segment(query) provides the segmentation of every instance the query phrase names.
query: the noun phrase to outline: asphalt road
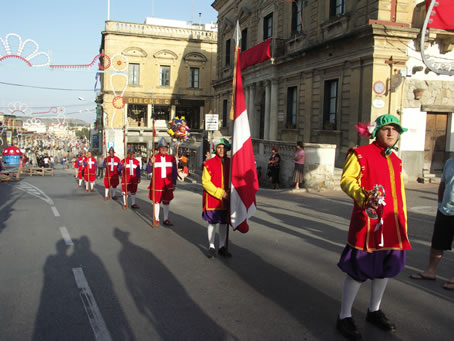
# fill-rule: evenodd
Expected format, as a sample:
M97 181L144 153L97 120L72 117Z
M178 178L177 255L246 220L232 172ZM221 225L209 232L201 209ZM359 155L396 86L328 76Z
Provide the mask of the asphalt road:
M340 295L344 274L335 266L345 244L352 202L343 192L311 193L261 189L257 195L258 213L250 220L250 233L230 232L231 259L208 259L205 255L207 244L206 224L201 218L201 187L197 184L179 184L171 205L170 218L176 226L155 228L151 226L151 206L147 196L148 181L142 181L138 194L139 210L122 210L119 202L103 200L104 189L99 179L95 193L85 193L78 188L69 170L57 170L54 177L23 177L19 183L0 183L0 340L59 340L326 340L342 340L335 328L335 322L340 306ZM408 252L406 269L389 283L381 307L397 326L397 331L392 334L382 332L364 321L368 305L370 284L364 283L354 304L354 316L365 340L451 340L454 317L454 292L443 290L441 286L454 270L454 256L448 251L439 268L439 279L435 281L413 281L408 276L426 266L436 208L436 185L410 184L407 188L409 231L413 249Z

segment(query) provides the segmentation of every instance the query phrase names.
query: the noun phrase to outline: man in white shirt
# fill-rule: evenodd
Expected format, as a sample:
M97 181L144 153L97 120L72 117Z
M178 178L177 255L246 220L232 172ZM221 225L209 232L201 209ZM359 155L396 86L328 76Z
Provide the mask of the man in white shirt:
M454 158L451 158L446 161L438 191L438 209L433 232L432 241L429 258L429 263L425 271L413 274L409 277L415 280L435 280L437 267L443 256L444 250L451 250L454 236ZM454 290L454 274L444 283L443 288L447 290Z

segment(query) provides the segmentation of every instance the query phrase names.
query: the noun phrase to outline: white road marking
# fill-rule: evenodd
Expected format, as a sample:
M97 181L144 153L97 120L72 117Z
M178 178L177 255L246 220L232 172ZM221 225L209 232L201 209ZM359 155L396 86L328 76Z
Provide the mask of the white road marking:
M87 314L89 321L97 341L111 341L112 339L109 332L107 328L104 320L100 312L94 297L83 272L82 268L72 268L73 272L77 286L80 291L79 293L83 304Z
M19 189L42 200L52 206L54 204L53 200L42 191L38 188L26 182L21 182L20 184L16 185L14 185L14 187Z
M55 216L55 217L59 217L60 215L58 211L55 206L51 206L51 208Z
M66 227L65 228L64 226L59 228L62 236L67 246L71 246L75 244L73 242Z

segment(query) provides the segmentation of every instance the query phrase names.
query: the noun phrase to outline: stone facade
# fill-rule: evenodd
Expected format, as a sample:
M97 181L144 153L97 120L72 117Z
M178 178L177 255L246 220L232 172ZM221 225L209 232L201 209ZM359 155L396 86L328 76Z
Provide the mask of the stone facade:
M368 139L358 137L354 125L359 122L370 122L380 115L388 113L396 115L405 123L412 124L412 109L417 108L421 114L425 103L430 103L432 109L444 110L451 119L451 106L452 76L438 76L431 72L418 72L417 45L425 9L421 0L371 0L343 1L336 9L331 1L317 1L297 0L292 1L215 0L212 5L218 12L218 52L215 91L215 109L221 117L224 134L229 134L232 124L226 119L231 103L233 42L232 37L237 19L244 36L248 36L245 48L250 48L267 38L266 31L271 25L272 49L272 59L248 68L242 72L252 138L293 143L299 140L308 143L335 145L335 166L341 167L348 149L355 145L369 143ZM416 180L424 167L424 147L414 150L415 140L425 137L425 115L419 115L417 127L403 135L399 155L405 160L403 165L409 180ZM431 29L427 45L439 54L443 46L443 53L450 59L449 44L444 43L452 33ZM425 89L421 99L415 100L414 89ZM446 155L450 152L452 142L447 142ZM452 130L452 123L448 123L447 134Z
M216 71L217 33L214 29L205 29L204 25L187 25L181 22L161 20L154 24L152 19L147 18L147 24L107 21L103 32L100 52L110 57L110 66L104 57L104 66L107 70L102 75L100 101L102 105L101 118L97 125L103 127L107 148L113 145L119 155L123 155L124 148L123 137L123 130L126 126L126 145L133 145L144 157L150 152L152 136L153 116L158 133L157 140L162 136L169 138L167 131L167 122L176 116L185 116L195 139L204 127L204 115L213 110L213 90L211 83Z

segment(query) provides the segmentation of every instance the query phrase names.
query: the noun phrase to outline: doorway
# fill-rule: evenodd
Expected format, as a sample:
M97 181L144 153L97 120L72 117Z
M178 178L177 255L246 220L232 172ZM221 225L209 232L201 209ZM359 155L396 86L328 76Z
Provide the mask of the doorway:
M425 139L424 160L424 169L430 170L430 173L441 173L445 162L447 158L446 147L446 142L448 118L448 113L442 113L428 112L427 114Z

